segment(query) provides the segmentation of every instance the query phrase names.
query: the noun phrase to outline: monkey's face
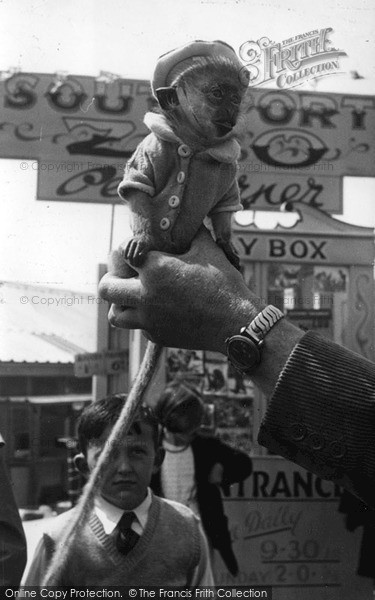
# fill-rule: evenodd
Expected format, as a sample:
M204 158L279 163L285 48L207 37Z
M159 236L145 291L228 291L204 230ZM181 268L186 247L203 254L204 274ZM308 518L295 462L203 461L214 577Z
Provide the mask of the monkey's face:
M221 138L230 133L236 124L240 109L242 98L241 90L231 80L221 81L211 77L211 80L193 85L185 86L185 93L190 113L195 120L199 128L206 138Z
M209 141L220 140L231 134L233 128L236 124L243 98L247 87L240 72L233 63L222 59L211 59L196 63L182 73L170 88L159 89L168 99L170 108L172 104L174 116L182 125L184 120L188 122L189 126L204 139ZM161 97L158 97L160 104Z

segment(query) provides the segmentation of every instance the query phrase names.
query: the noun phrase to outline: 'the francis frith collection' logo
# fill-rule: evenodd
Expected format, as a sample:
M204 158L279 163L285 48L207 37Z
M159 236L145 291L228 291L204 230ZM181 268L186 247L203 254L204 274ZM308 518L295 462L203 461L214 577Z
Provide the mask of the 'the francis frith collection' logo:
M338 73L340 68L339 57L348 56L345 52L331 46L331 41L328 36L334 30L330 28L319 29L295 36L278 43L273 42L267 37L263 37L256 41L248 41L242 44L239 50L239 55L244 64L244 68L249 72L249 85L258 87L269 83L274 80L278 88L283 89L295 87L308 80L324 76Z

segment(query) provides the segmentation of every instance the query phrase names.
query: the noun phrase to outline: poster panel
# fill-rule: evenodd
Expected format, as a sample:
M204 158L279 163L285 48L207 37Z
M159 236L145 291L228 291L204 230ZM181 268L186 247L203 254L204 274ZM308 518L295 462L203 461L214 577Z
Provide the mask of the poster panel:
M330 482L325 481L286 460L276 457L253 457L253 472L243 486L232 485L231 496L224 499L225 511L228 517L234 549L239 565L239 574L235 578L230 574L215 552L215 576L217 585L272 586L273 600L370 600L372 596L372 579L356 575L358 564L361 540L361 528L351 531L346 530L344 515L338 510L342 490Z

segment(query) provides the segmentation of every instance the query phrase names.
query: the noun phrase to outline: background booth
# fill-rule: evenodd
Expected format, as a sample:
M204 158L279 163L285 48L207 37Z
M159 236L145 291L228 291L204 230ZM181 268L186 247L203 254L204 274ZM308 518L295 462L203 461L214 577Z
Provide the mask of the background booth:
M253 396L251 440L254 472L240 489L232 488L232 495L225 499L225 510L230 522L234 547L240 566L238 578L232 578L218 558L215 565L217 582L226 585L233 583L256 586L272 586L274 600L372 599L372 579L357 576L362 531L349 532L346 528L344 515L338 511L342 489L318 478L283 458L269 455L265 449L257 445L256 435L267 404L266 398L254 387ZM316 330L321 334L371 359L374 353L373 274L374 243L373 229L348 225L311 206L294 203L295 223L289 227L278 226L271 230L262 230L253 225L235 227L235 243L241 254L245 281L264 301L278 306L299 328Z

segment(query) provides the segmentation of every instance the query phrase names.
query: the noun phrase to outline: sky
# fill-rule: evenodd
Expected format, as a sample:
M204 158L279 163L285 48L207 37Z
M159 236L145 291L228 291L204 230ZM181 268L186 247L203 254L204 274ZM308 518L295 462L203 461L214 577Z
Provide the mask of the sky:
M152 0L31 0L0 0L0 70L4 76L11 70L48 73L63 72L71 74L96 76L102 71L108 71L125 78L149 79L156 59L164 52L194 39L223 39L237 50L244 42L265 36L278 41L315 29L332 27L334 44L349 55L340 61L343 73L319 80L315 86L318 91L348 92L362 94L375 94L375 3L371 0L291 0L287 2L242 0L167 0L156 2ZM106 262L110 244L111 206L41 201L36 200L36 171L30 167L21 173L19 161L0 160L0 279L25 282L90 292L94 292L97 284L97 264ZM375 179L344 178L344 220L360 225L375 226ZM117 206L115 210L113 241L114 246L130 233L126 208ZM361 79L353 79L350 74L355 70Z

